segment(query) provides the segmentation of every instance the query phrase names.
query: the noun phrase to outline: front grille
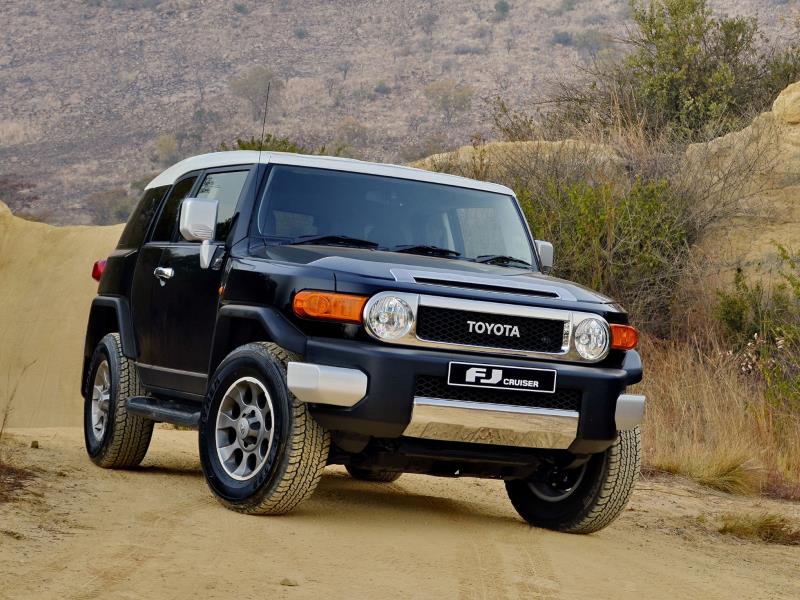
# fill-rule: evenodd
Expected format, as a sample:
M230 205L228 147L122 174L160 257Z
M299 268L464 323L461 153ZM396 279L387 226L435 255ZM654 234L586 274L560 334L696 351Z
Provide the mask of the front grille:
M559 320L501 315L428 306L423 305L418 308L416 331L418 338L428 341L546 353L561 353L567 322ZM519 328L519 337L486 333L477 333L474 329L470 331L468 321L479 323L490 323Z
M562 389L557 389L555 393L549 394L524 391L503 390L457 386L449 386L445 377L427 376L418 376L416 380L415 396L432 398L456 400L552 409L575 411L580 411L581 394L580 390Z

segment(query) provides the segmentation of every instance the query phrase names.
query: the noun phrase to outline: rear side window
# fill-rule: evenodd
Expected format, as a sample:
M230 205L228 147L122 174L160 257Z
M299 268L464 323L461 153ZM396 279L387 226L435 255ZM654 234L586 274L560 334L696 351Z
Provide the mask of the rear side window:
M188 196L192 189L197 178L196 176L191 176L178 182L174 187L162 211L152 237L152 241L167 242L171 242L175 231L179 212L179 207L182 200Z
M196 195L197 198L214 200L218 202L217 224L215 235L215 240L222 240L226 238L230 228L239 197L246 181L249 170L214 173L207 174Z
M134 249L139 247L144 240L148 227L154 216L162 199L168 190L170 186L162 186L145 190L135 209L131 214L119 241L117 248L122 249Z

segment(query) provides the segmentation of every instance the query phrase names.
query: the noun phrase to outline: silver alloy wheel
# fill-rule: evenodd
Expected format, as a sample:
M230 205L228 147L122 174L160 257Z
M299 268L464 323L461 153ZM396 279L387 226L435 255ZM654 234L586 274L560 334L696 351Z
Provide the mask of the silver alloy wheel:
M583 480L588 465L588 461L579 467L575 469L566 470L554 469L548 472L543 480L531 481L528 484L531 491L537 498L546 502L550 502L554 503L564 500L573 494Z
M217 412L215 437L218 458L225 472L234 479L241 481L250 479L264 466L273 442L274 422L271 398L265 386L255 377L242 377L234 382L225 393Z
M107 425L110 402L111 386L110 368L107 360L103 360L97 368L92 391L91 416L92 431L95 438L98 442L102 442Z

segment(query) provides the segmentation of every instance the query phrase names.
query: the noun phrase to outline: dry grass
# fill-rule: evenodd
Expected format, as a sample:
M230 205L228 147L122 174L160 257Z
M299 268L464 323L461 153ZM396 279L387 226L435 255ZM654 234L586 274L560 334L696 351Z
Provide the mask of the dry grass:
M800 530L784 516L771 513L757 513L755 514L727 514L721 516L722 524L718 529L720 533L736 537L741 539L754 540L775 544L790 545L800 545Z
M12 464L12 456L5 439L5 430L12 408L12 404L16 394L18 384L25 372L33 363L24 366L15 386L11 387L6 400L1 406L0 411L0 504L13 500L16 492L23 488L26 483L34 477L33 471Z
M768 402L761 387L741 374L735 358L718 349L706 350L696 343L645 341L642 348L647 374L639 389L649 397L644 433L646 467L652 470L685 475L705 485L725 492L742 494L761 493L791 499L800 499L800 416L783 414Z

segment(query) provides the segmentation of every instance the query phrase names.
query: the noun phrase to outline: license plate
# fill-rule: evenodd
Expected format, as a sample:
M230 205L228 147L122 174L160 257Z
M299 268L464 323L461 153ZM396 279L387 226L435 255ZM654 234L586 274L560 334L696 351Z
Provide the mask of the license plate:
M448 373L448 385L457 386L487 388L544 393L554 393L556 388L556 370L513 367L470 363L450 362Z

